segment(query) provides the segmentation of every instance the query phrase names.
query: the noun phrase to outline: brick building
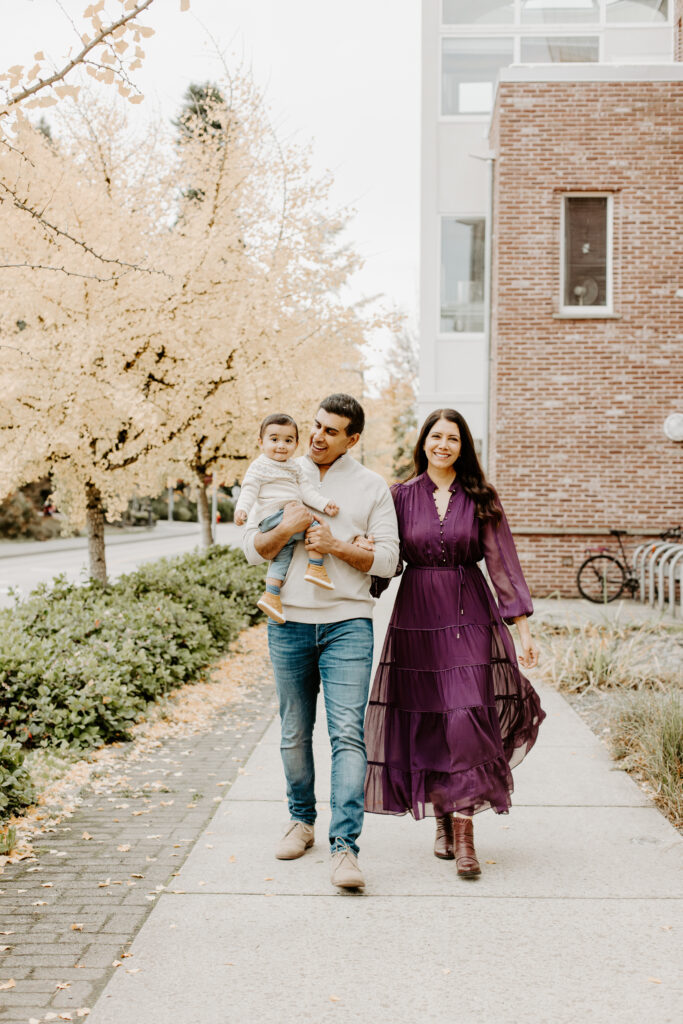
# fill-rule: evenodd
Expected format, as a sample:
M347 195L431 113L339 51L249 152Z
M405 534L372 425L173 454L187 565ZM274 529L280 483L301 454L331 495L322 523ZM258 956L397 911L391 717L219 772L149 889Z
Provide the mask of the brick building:
M629 545L683 519L683 445L667 439L662 427L667 415L683 408L683 65L571 68L555 66L502 70L489 135L494 158L493 193L491 352L488 472L503 494L530 585L536 594L558 591L570 595L585 547L609 542L609 527L629 529Z
M438 406L455 406L468 418L489 476L501 492L533 593L572 593L585 548L610 543L609 527L629 529L627 547L683 519L682 444L669 440L662 430L666 415L683 411L683 62L683 0L423 0L423 83L420 415Z

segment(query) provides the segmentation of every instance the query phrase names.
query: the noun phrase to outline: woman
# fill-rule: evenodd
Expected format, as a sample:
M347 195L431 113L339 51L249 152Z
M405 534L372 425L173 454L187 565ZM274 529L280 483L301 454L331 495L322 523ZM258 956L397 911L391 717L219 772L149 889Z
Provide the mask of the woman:
M409 479L392 487L401 538L401 561L406 563L368 705L365 730L368 756L366 811L436 817L435 856L456 861L458 875L471 878L481 873L473 842L472 814L490 807L497 813L508 812L513 785L511 768L520 763L535 741L544 713L532 685L519 672L513 641L505 622L516 624L522 649L519 662L528 669L538 664L538 648L531 636L527 620L533 609L506 519L494 488L485 480L466 421L455 409L439 409L427 416L414 450L414 471ZM497 604L477 564L483 557L498 598Z

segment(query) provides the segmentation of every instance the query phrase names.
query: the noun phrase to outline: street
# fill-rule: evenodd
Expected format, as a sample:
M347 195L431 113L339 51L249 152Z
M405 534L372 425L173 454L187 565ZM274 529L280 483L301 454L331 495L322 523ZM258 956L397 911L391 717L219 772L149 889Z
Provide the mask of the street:
M61 573L73 582L85 582L88 575L87 538L81 537L47 542L7 542L0 544L0 607L9 607L14 603L9 590L18 591L23 598L41 583L48 582ZM151 530L142 527L135 533L106 532L106 554L109 579L114 580L142 564L162 557L183 554L198 546L200 538L198 523L160 522ZM217 525L217 542L221 544L236 544L241 530L231 523Z

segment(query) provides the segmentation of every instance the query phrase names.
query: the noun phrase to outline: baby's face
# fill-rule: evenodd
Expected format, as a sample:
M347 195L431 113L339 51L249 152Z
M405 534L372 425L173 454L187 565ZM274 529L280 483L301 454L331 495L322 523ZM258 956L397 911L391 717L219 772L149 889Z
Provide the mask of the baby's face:
M259 444L263 453L268 457L279 462L286 462L294 453L298 444L296 433L291 425L285 425L271 424L266 428L263 437L259 439Z

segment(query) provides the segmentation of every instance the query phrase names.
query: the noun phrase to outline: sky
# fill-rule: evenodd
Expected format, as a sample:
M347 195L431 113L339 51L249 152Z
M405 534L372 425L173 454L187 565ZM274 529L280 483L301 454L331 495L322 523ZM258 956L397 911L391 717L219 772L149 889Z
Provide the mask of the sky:
M152 105L169 118L175 116L188 83L220 76L215 44L226 53L228 64L246 63L265 94L277 132L284 138L314 144L314 166L317 171L331 171L334 178L333 199L337 205L357 210L347 235L366 261L352 283L350 296L355 299L383 292L389 305L403 310L413 323L417 318L419 188L420 0L249 0L191 0L190 13L180 13L180 0L155 0L142 22L154 26L156 35L144 43L148 59L134 78L145 95L145 103L136 108L143 117ZM57 63L76 37L67 16L78 17L88 0L0 0L0 66L29 62L34 51L41 49Z

